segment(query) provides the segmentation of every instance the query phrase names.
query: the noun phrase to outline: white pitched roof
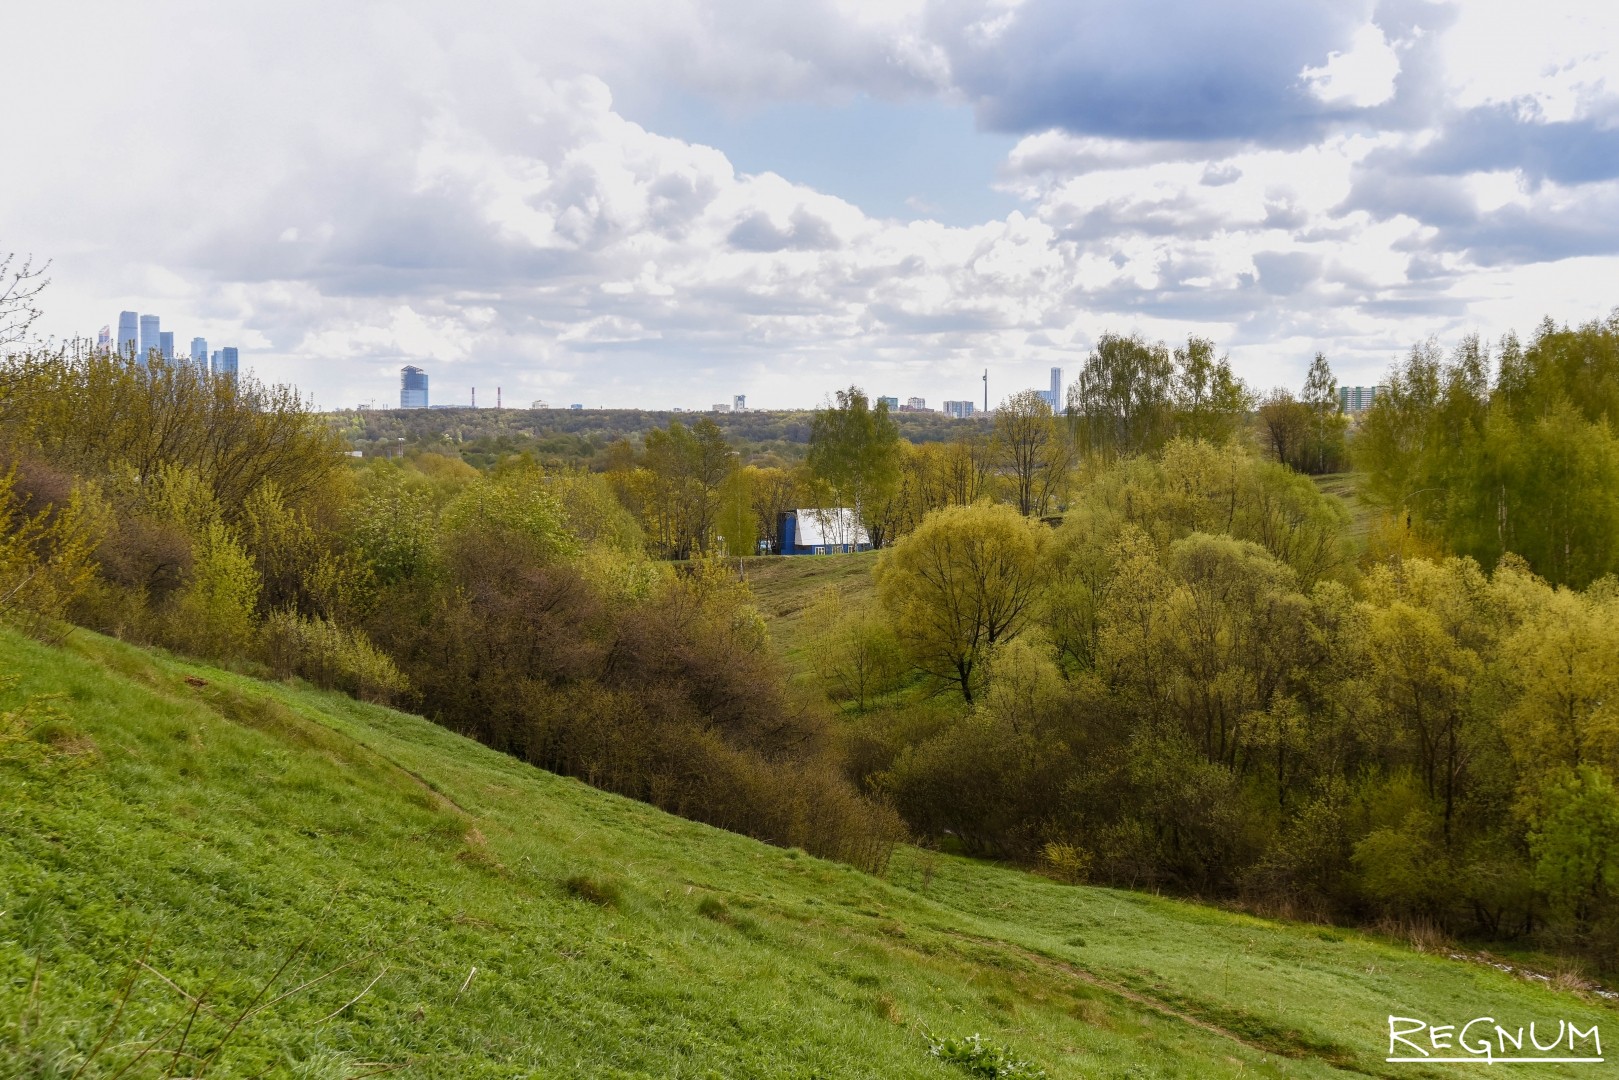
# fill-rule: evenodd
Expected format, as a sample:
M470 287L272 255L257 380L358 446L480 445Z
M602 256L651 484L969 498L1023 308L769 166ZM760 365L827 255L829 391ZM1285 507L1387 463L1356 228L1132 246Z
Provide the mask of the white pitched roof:
M795 544L800 547L858 545L870 545L870 539L864 527L856 520L854 511L849 508L834 508L826 509L804 508L795 511L796 523Z

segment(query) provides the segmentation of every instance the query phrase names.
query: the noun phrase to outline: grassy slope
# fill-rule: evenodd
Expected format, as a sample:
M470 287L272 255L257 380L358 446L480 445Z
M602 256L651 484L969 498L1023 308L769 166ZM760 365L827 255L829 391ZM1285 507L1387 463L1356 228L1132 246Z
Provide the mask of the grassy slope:
M1431 957L1351 934L1325 933L1126 892L1059 886L1012 871L904 850L886 881L697 825L532 769L411 716L198 667L79 633L66 649L47 649L0 629L0 670L23 678L0 695L0 712L31 695L52 694L71 731L56 727L51 742L0 742L0 1076L70 1076L105 1030L132 972L142 972L104 1049L83 1075L111 1075L188 1008L139 958L205 1001L187 1048L205 1055L298 945L304 944L263 1001L346 962L353 965L247 1019L209 1075L357 1076L393 1063L407 1076L965 1077L926 1056L921 1030L953 1035L981 1031L1062 1076L1326 1076L1346 1069L1385 1076L1428 1074L1381 1063L1384 1015L1613 1020L1613 1010L1478 966ZM621 892L613 906L578 900L563 883L581 874ZM163 1076L170 1059L149 1056L124 1076ZM178 1059L176 1076L198 1072L197 1061Z
M835 587L845 590L853 600L874 594L871 572L878 556L875 551L848 555L812 556L776 556L747 559L744 563L746 579L757 605L769 623L772 635L789 660L796 664L806 637L801 617L822 590Z

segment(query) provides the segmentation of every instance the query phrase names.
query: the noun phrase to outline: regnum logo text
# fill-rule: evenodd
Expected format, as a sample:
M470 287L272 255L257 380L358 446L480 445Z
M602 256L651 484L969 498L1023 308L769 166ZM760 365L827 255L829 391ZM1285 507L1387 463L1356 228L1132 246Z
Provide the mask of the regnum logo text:
M1421 1019L1389 1015L1389 1063L1541 1063L1594 1064L1603 1062L1599 1026L1593 1021L1583 1030L1573 1020L1531 1021L1527 1026L1498 1021L1493 1017L1478 1017L1457 1023L1434 1023Z

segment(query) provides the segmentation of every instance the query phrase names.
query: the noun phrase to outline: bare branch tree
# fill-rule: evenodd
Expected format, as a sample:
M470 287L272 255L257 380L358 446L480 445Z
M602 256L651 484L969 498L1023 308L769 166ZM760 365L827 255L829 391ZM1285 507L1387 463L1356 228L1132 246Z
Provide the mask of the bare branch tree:
M49 266L49 262L35 268L32 256L25 257L19 267L13 267L16 257L14 253L0 254L0 346L21 341L42 311L33 303L50 281L43 276Z

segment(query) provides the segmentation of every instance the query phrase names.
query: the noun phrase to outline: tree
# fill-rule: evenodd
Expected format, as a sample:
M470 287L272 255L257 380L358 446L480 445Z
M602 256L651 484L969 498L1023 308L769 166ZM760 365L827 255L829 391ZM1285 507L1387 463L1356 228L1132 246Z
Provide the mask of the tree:
M1188 337L1187 347L1175 349L1174 399L1177 433L1182 437L1217 442L1227 441L1240 430L1247 415L1253 406L1252 395L1245 384L1233 374L1227 355L1215 359L1213 343L1206 338Z
M1041 581L1040 564L1050 531L1006 505L979 505L947 508L931 513L913 533L897 542L878 563L876 577L878 596L915 666L944 684L956 686L965 701L971 702L981 680L980 664L992 648L1022 632L1030 619Z
M651 549L667 559L687 559L712 549L727 484L738 467L738 459L718 426L705 416L689 429L678 420L672 420L666 429L653 429L646 434L644 452L633 468L612 474L622 500L638 515ZM621 452L617 457L621 466L627 463Z
M0 254L0 347L22 341L41 312L35 304L37 298L50 281L42 276L50 264L35 267L31 257L25 257L20 266L13 268L16 258L15 253Z
M814 477L826 483L841 506L853 508L856 518L870 531L876 523L875 514L899 480L900 456L898 428L888 414L887 405L880 400L874 408L863 390L853 386L836 392L836 404L817 410L812 422L807 464ZM880 530L872 533L874 546L881 546Z
M1286 388L1275 388L1264 400L1258 410L1259 422L1269 453L1280 463L1300 471L1306 471L1310 434L1313 420L1310 408L1294 398Z
M1161 344L1150 345L1138 337L1102 334L1069 391L1068 408L1073 417L1082 450L1107 460L1155 449L1170 437L1172 431L1174 366L1169 350Z
M1310 435L1307 449L1301 457L1305 464L1304 471L1317 475L1338 470L1344 455L1344 435L1347 424L1341 412L1336 379L1323 353L1316 352L1305 382L1301 402L1310 412Z
M1013 489L1015 501L1021 514L1043 516L1049 511L1053 498L1065 482L1074 457L1073 444L1064 426L1055 418L1051 406L1037 391L1027 390L1011 396L996 410L994 422L994 446Z
M827 587L811 604L804 614L805 628L810 632L807 651L817 674L832 693L844 699L853 701L858 712L865 712L870 698L889 689L905 668L895 634L868 600L853 598L837 587Z
M796 508L799 484L794 472L786 468L749 466L742 470L748 474L748 487L751 508L754 515L756 536L766 542L771 553L779 552L781 543L780 526L782 515Z

